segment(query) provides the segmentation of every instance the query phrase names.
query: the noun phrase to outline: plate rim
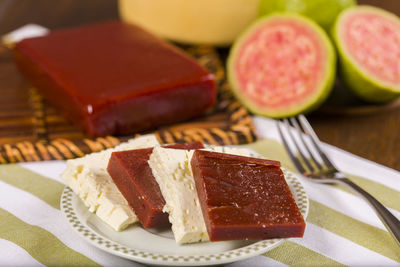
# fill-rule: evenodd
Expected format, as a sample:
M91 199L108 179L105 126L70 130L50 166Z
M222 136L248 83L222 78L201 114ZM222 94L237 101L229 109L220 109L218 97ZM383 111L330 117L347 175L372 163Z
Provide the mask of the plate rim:
M61 196L60 205L61 210L68 223L79 236L92 245L102 250L117 256L145 264L171 266L182 266L186 265L198 266L202 266L228 263L246 259L266 252L280 245L285 241L292 238L280 238L256 241L253 243L239 248L217 253L193 255L177 255L145 251L129 247L112 240L106 236L104 236L84 224L79 218L76 211L76 207L73 204L73 199L80 200L78 196L74 193L70 187L66 186L63 191ZM281 167L284 173L285 179L290 188L305 221L309 211L309 200L304 187L295 174Z

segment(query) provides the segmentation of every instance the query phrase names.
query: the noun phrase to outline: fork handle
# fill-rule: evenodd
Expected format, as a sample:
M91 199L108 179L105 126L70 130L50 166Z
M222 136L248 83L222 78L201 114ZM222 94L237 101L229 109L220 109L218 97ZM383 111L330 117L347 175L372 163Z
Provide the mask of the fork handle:
M397 242L400 247L400 221L385 207L377 200L371 195L356 184L347 178L340 178L335 180L339 181L354 191L361 195L364 199L368 201L371 206L373 207L380 219L391 234Z

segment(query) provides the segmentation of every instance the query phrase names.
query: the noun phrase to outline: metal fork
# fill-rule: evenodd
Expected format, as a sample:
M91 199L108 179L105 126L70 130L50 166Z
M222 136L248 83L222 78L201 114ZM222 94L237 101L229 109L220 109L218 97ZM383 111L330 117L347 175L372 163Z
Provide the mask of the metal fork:
M366 200L375 211L387 229L400 247L400 222L393 214L371 195L349 179L341 172L333 164L322 150L320 142L317 136L311 126L303 114L296 117L281 119L277 122L278 130L284 145L289 155L297 170L304 176L316 182L323 183L335 183L343 185L358 193L362 198Z

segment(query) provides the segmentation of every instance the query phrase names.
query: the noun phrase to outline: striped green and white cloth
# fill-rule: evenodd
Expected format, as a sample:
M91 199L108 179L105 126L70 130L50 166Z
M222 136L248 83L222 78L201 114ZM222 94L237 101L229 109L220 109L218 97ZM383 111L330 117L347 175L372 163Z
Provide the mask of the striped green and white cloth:
M60 211L60 197L65 185L59 176L65 167L65 163L61 161L0 165L0 266L33 266L46 265L83 266L92 265L115 266L141 266L140 264L106 253L85 242L73 231ZM280 246L262 255L231 264L230 266L316 266L396 266L400 265L400 248L391 237L370 207L359 197L342 187L312 183L300 177L310 199L310 208L304 238L288 240ZM325 145L326 152L338 167L348 174L351 179L375 196L400 219L400 173L353 155L331 146ZM268 158L280 160L286 168L295 171L283 147L280 143L274 122L266 118L254 117L258 132L263 139L247 146Z

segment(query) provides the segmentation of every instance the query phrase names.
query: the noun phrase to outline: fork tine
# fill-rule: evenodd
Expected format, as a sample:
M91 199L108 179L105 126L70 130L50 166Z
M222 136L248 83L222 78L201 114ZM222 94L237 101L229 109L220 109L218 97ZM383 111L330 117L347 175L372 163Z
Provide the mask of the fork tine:
M308 159L304 154L302 149L299 144L300 143L295 137L292 132L292 131L289 126L291 126L295 127L297 131L297 135L301 136L302 134L301 129L296 128L295 125L293 123L293 117L289 118L291 119L284 119L287 129L288 132L291 139L295 146L298 153L298 155L303 163L305 164L310 172L314 172L314 168Z
M277 120L277 126L279 134L285 147L288 154L295 166L298 171L303 174L307 172L306 171L303 166L299 160L294 154L291 149L284 134L283 133L281 122L282 122L285 124L286 132L290 129L288 129L288 123L284 121L280 120Z
M314 156L314 154L309 147L309 146L305 140L303 132L305 132L303 128L299 126L298 119L299 121L298 117L291 117L290 120L293 126L297 129L298 133L299 136L303 146L306 150L309 156L310 156L309 160L313 161L314 165L316 166L317 170L322 170L323 168L319 162ZM305 160L307 161L307 157ZM312 168L312 170L314 169L316 168Z
M321 148L321 144L319 139L311 126L304 115L300 114L298 117L301 125L304 130L311 138L313 145L314 143L315 148L319 154L325 165L329 168L331 168L336 169L336 168L333 164L328 158Z

